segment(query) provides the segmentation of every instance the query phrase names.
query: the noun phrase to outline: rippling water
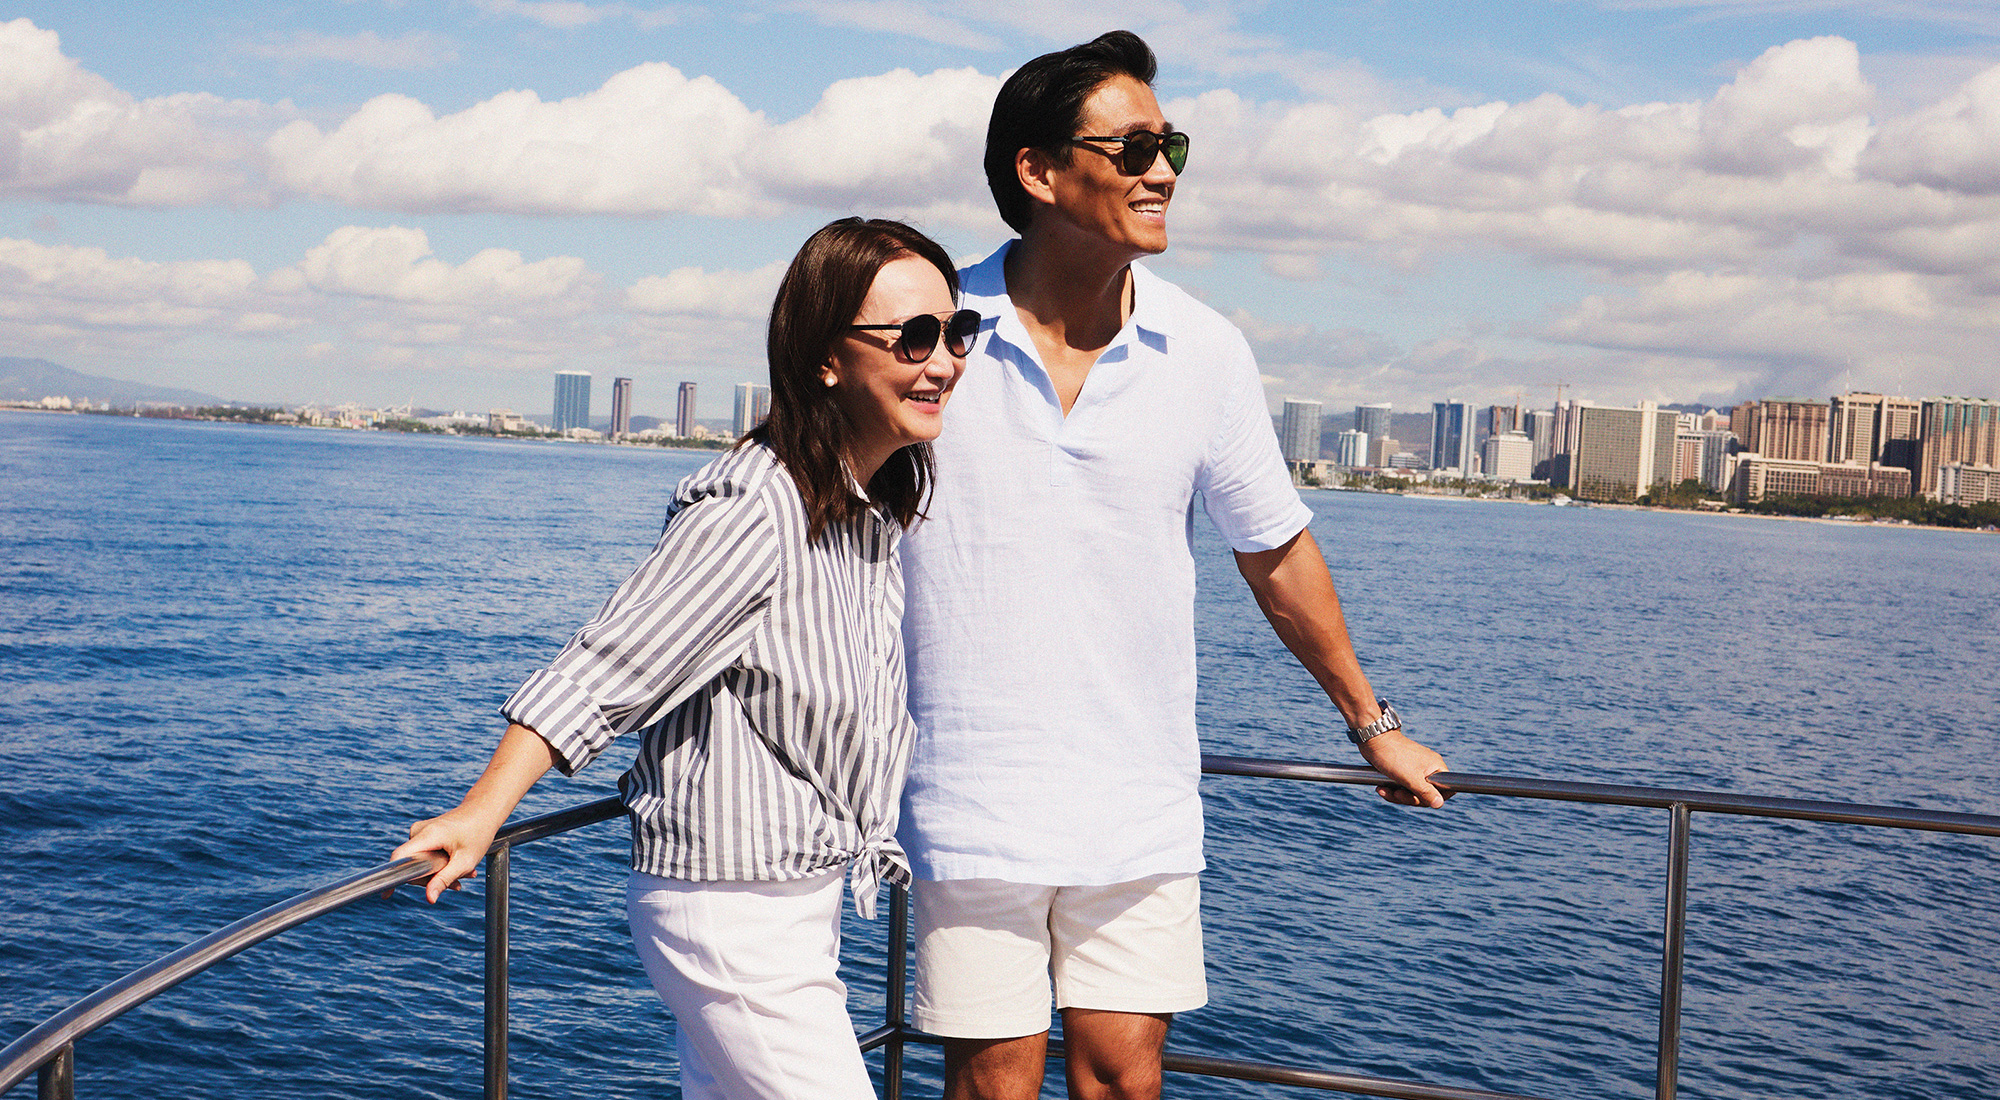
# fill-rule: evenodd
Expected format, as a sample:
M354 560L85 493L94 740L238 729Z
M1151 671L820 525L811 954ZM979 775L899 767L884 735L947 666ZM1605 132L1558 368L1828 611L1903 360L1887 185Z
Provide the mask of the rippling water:
M8 1040L89 990L247 912L380 860L411 818L446 807L477 772L498 732L491 708L585 619L650 546L672 486L703 454L0 412L0 1037ZM1316 493L1308 495L1370 675L1422 738L1467 770L2000 813L2000 539L1964 533ZM1213 1003L1175 1023L1174 1047L1554 1097L1651 1096L1666 814L1463 796L1441 812L1399 811L1360 789L1211 778L1206 909ZM2000 844L1989 840L1701 816L1696 817L1681 1096L1987 1098L2000 1090ZM448 1097L479 1091L479 906L476 888L439 904L367 901L269 942L106 1028L79 1046L80 1096ZM630 954L622 922L623 825L615 822L524 850L515 857L513 1087L519 1097L673 1096L671 1030ZM1323 698L1265 628L1219 542L1200 530L1203 727L1210 752L1352 760ZM848 956L858 1021L880 1013L881 928L849 920ZM551 810L611 792L618 765L607 760L575 780L545 780L523 812ZM1174 1078L1173 1096L1270 1095L1240 1083ZM936 1091L935 1059L914 1054L913 1096Z

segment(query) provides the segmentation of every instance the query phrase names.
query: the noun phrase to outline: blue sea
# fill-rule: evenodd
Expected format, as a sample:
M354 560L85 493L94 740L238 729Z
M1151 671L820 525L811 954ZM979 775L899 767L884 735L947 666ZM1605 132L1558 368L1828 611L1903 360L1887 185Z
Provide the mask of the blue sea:
M255 909L381 861L414 819L450 806L482 766L500 729L493 708L587 617L652 544L674 483L709 457L699 453L0 411L0 1042L110 980ZM1306 494L1370 677L1424 739L1462 770L2000 813L2000 536L1933 530L1312 492ZM1364 789L1211 777L1205 907L1212 1004L1175 1022L1172 1048L1553 1097L1652 1096L1667 814L1464 795L1439 812L1396 809ZM2000 1097L2000 841L1697 815L1695 822L1680 1096L1691 1098ZM429 907L412 894L363 902L264 944L107 1027L78 1047L79 1096L460 1098L480 1091L480 886ZM675 1097L671 1026L632 958L622 924L625 827L615 821L520 850L514 858L513 1095L523 1098ZM1199 527L1201 719L1208 752L1355 762L1329 706L1264 625L1219 540ZM883 929L848 918L847 969L859 1024L880 1016ZM545 779L522 812L565 807L611 793L619 765L607 759L575 779ZM1172 1097L1252 1097L1283 1090L1176 1076ZM935 1052L915 1050L910 1095L936 1095Z

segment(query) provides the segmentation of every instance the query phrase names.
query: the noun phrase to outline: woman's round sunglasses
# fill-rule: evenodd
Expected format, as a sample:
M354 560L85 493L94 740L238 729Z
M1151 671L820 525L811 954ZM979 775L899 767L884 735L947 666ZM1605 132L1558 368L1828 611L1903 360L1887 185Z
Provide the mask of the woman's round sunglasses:
M1144 130L1121 136L1080 136L1069 139L1075 143L1116 142L1123 144L1122 153L1116 157L1121 174L1139 177L1149 171L1156 157L1163 152L1170 168L1176 176L1182 171L1188 155L1189 137L1185 132L1170 130L1162 134Z
M895 343L897 352L911 362L924 362L931 358L941 338L951 356L962 358L968 354L978 330L982 316L974 310L961 309L944 318L933 314L919 314L903 322L892 324L850 325L851 330L897 330L899 335Z

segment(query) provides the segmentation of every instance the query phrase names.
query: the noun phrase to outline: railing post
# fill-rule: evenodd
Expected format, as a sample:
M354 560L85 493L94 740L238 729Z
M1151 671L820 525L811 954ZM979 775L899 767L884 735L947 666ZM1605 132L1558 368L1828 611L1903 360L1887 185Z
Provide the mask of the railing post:
M1674 1100L1676 1095L1680 1031L1680 1019L1691 828L1691 810L1686 803L1676 802L1671 805L1671 821L1659 1025L1656 1100Z
M503 845L490 852L486 859L487 880L485 898L485 1040L484 1049L485 1097L489 1100L506 1100L508 1089L509 912L508 907L510 857L511 845Z
M887 956L886 1021L896 1029L886 1044L884 1058L884 1100L900 1100L902 1094L903 1060L905 1044L904 1034L907 1027L905 1000L907 953L908 890L900 885L891 884L889 919L890 949Z
M41 1066L38 1075L38 1100L74 1100L74 1044L67 1044L53 1057Z

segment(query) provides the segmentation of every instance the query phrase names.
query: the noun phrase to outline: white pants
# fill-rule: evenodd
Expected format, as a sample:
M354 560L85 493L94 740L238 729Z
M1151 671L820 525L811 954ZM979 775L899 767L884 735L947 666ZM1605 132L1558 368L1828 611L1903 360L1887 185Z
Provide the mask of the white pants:
M808 879L786 882L690 882L633 872L628 882L627 911L635 947L652 984L676 1020L682 1094L688 1100L874 1100L875 1096L846 1007L846 988L837 975L842 874L838 871Z

